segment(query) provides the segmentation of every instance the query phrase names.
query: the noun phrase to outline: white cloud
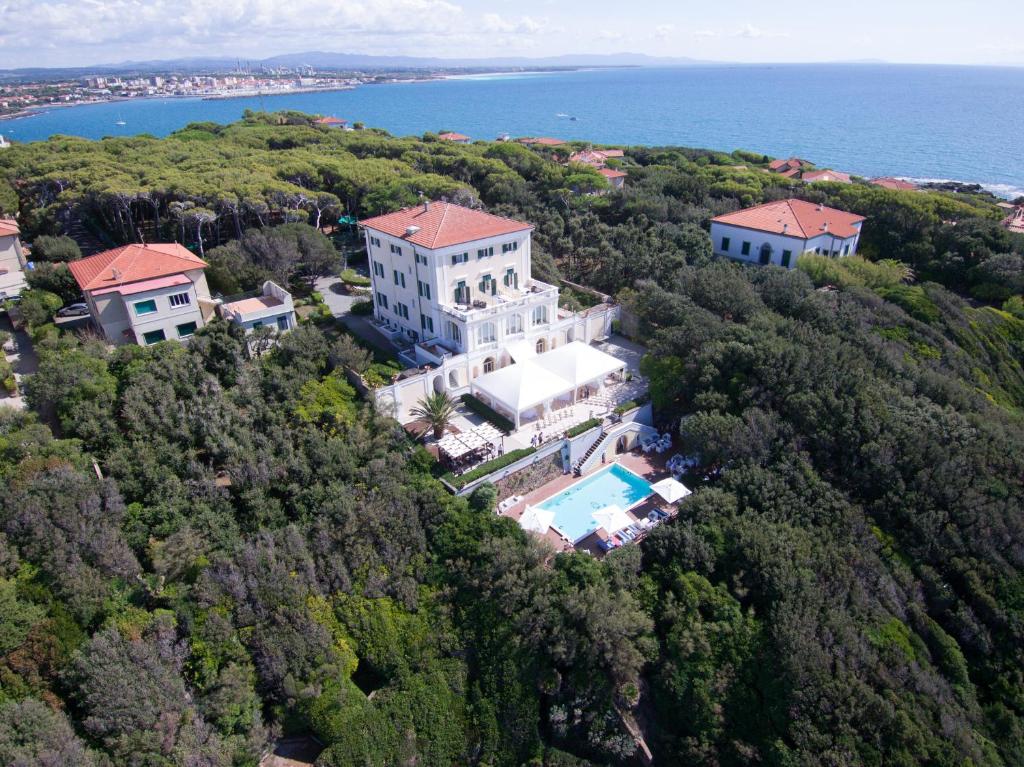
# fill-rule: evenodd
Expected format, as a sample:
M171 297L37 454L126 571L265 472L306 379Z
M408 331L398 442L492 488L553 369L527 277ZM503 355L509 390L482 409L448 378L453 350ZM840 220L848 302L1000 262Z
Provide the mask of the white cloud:
M495 33L518 34L537 34L545 30L546 24L542 21L526 16L516 19L507 19L496 13L488 13L483 16L483 27L484 31Z
M705 29L697 30L692 33L694 37L703 38L714 38L720 36L719 33L713 30Z
M663 24L655 27L654 33L653 34L654 38L663 40L671 36L675 30L675 24Z
M623 39L624 35L618 31L604 29L606 30L600 30L597 34L598 39L606 41L618 41Z
M738 31L734 33L734 36L755 39L781 37L787 37L789 33L769 31L759 28L749 23L744 25Z

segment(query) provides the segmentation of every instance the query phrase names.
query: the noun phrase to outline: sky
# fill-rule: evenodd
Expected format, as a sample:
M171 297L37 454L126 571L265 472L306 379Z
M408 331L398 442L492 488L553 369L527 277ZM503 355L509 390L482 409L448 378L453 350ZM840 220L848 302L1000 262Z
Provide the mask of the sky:
M218 56L257 59L278 54L317 50L349 53L454 57L537 56L626 52L733 62L811 62L873 60L908 63L1024 65L1024 37L1020 33L1019 0L859 0L850 3L827 0L640 0L629 3L587 0L0 0L0 68L75 66L197 56Z

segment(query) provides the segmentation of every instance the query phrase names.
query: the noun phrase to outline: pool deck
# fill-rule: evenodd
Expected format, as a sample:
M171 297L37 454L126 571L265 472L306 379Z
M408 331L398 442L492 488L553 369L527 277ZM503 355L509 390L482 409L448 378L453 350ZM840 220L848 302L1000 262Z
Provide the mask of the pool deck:
M611 464L599 464L581 477L567 474L550 481L539 488L525 495L521 501L503 512L503 515L518 521L528 505L533 506L564 490L575 483L604 469ZM618 455L615 462L641 476L652 484L671 475L665 466L667 455L635 453ZM574 546L572 541L561 536L554 528L550 528L543 537L558 551L570 552L574 550L587 551L600 558L605 553L598 546L598 532L593 533ZM675 508L665 503L655 494L625 513L636 521L645 517L648 512L656 508L662 508L674 515Z

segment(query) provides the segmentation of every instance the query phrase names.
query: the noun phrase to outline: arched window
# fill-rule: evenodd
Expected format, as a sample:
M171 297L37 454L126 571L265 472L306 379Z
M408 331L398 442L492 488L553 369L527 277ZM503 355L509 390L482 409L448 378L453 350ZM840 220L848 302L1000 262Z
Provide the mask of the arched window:
M520 314L512 314L507 319L507 334L511 335L523 332L523 316Z
M545 324L548 322L548 307L545 305L535 307L532 311L531 319L533 327L534 326Z
M536 346L535 348L537 353L542 353L546 351L546 340L542 338L536 342Z
M483 369L485 374L493 372L495 368L495 361L493 357L489 357L484 360Z
M481 344L496 342L496 330L493 322L483 322L478 328L478 343Z

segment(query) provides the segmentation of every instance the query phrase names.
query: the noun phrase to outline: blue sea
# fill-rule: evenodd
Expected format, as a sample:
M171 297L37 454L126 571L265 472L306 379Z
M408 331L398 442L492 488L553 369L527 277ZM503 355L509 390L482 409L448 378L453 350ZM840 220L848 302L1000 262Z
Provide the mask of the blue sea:
M269 96L229 100L157 99L62 108L0 124L0 133L16 141L40 140L59 133L93 138L144 133L163 136L193 121L231 122L246 109L289 109L341 117L404 135L451 129L479 139L493 139L500 134L552 136L616 144L679 145L729 151L740 148L777 156L799 155L820 165L867 176L888 175L917 179L972 181L1008 197L1024 194L1024 68L863 65L724 65L675 68L604 69L553 73L466 77L436 81L365 86L349 91Z

